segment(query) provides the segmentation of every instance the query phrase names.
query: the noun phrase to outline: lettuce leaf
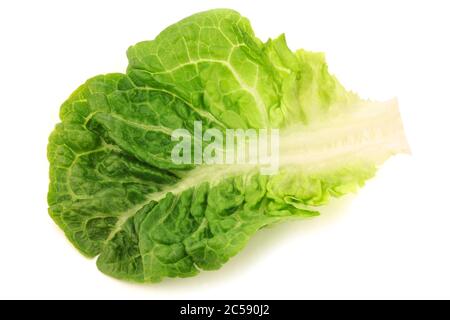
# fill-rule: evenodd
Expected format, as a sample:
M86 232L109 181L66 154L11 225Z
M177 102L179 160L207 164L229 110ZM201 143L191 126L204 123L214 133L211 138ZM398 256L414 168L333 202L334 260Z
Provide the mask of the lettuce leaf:
M283 35L264 43L255 36L248 20L232 10L220 9L195 14L167 28L153 40L141 42L128 49L129 65L126 72L95 76L79 87L61 106L60 115L61 121L50 135L48 147L48 158L50 162L49 213L77 249L88 257L98 256L97 265L101 271L116 278L140 282L157 282L166 277L186 277L195 275L201 270L216 270L244 247L254 233L263 227L294 218L315 216L330 199L355 191L374 175L377 167L391 155L409 151L396 101L378 102L364 100L344 88L328 70L323 54L299 50L294 52L289 49ZM262 175L257 166L188 164L176 164L171 159L171 152L176 143L171 138L172 131L181 127L193 133L195 121L201 121L204 129L214 128L222 132L231 128L280 128L280 171L274 175Z

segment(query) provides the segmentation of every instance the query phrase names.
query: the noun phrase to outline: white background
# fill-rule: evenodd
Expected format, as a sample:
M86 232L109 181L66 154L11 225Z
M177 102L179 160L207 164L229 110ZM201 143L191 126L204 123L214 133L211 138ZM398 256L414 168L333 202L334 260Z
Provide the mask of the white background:
M242 298L450 298L450 210L449 206L450 186L450 83L449 8L446 1L273 1L193 0L131 1L0 1L0 137L1 141L0 176L0 298L143 298L147 299ZM59 106L76 87L92 76L103 73L124 71L127 64L125 52L129 45L152 38L165 27L195 12L218 7L234 8L250 19L257 35L264 40L285 32L291 49L302 48L326 52L330 70L349 88L368 98L382 100L398 97L407 135L414 155L391 158L356 196L349 196L325 209L322 216L310 220L293 222L260 231L243 251L220 270L188 279L171 279L155 285L138 285L121 282L105 276L96 269L94 260L85 259L69 243L47 214L46 195L48 183L47 137L58 120Z

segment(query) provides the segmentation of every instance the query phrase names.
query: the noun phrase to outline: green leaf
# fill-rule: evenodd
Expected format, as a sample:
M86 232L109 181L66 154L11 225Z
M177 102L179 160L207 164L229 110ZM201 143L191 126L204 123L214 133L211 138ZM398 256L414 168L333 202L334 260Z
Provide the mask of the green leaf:
M101 271L116 278L140 282L157 282L166 277L187 277L195 275L201 270L217 270L245 246L253 234L263 227L294 218L314 217L330 199L355 191L374 175L378 166L391 155L408 151L396 102L392 101L381 103L362 100L355 94L346 90L328 70L323 54L299 50L294 52L289 49L283 35L265 43L256 38L247 19L232 10L220 9L195 14L167 28L153 40L141 42L128 49L129 65L126 74L111 74L96 76L78 88L61 106L60 122L49 137L48 156L50 164L49 213L79 251L89 257L98 256L97 265ZM223 133L232 128L280 128L279 172L273 175L261 175L258 165L181 164L172 162L171 153L177 143L170 138L174 130L181 129L193 134L195 121L201 121L203 131L214 128Z

